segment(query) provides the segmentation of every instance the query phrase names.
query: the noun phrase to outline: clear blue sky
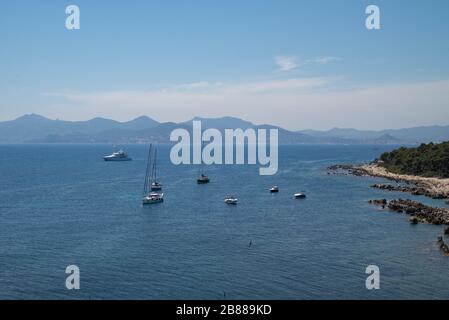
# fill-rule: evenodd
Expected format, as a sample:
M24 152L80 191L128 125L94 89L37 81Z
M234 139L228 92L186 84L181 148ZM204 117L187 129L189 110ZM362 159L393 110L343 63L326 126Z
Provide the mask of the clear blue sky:
M8 120L26 113L38 113L48 117L75 120L101 116L125 120L144 114L161 121L182 121L194 116L239 116L258 123L269 122L293 129L343 127L371 128L398 127L432 124L449 124L449 22L449 0L423 1L381 0L275 1L194 0L186 1L20 1L3 2L0 7L0 120ZM365 28L365 7L370 4L379 5L381 12L381 30L370 31ZM65 7L71 4L79 5L81 13L81 29L70 31L65 28ZM375 117L388 113L395 118L379 122ZM280 61L291 62L283 69Z

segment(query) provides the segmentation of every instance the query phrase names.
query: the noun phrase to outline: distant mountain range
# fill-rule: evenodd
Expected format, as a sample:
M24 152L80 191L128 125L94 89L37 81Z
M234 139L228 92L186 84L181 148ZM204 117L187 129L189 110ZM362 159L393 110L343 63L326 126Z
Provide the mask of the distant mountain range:
M327 131L307 130L297 131L311 136L324 138L329 137L335 137L357 141L360 143L388 143L392 144L399 143L406 143L415 144L420 143L435 142L435 143L449 140L449 125L447 126L424 126L411 128L397 129L389 129L378 131L359 130L347 128L334 128Z
M413 144L432 141L437 142L449 140L449 126L432 126L393 130L369 131L336 128L326 131L309 130L297 131L290 131L273 125L256 125L248 121L232 117L210 118L201 118L197 117L185 122L177 123L169 122L161 123L146 116L142 116L127 122L120 122L103 118L96 118L86 121L72 121L52 120L36 114L23 116L11 121L0 122L0 143L112 143L116 144L139 143L169 143L169 135L175 128L184 128L191 131L193 120L201 120L203 129L214 128L221 130L238 128L245 129L252 128L256 129L261 128L269 129L274 128L279 130L279 140L281 144L304 144L308 143L325 144Z

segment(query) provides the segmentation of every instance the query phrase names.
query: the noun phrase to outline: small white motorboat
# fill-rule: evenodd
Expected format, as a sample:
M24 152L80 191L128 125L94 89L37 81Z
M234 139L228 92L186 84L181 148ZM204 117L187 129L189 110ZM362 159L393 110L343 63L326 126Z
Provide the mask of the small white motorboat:
M132 160L129 156L128 158L128 154L122 150L120 150L120 151L112 153L113 154L104 157L102 158L106 161L128 161Z
M229 196L225 197L224 201L226 204L235 205L238 203L238 199L234 196Z
M274 187L270 188L270 193L278 193L279 192L279 188L276 186L272 186Z
M297 193L295 193L294 196L295 198L300 199L306 198L306 197L305 193L301 192Z

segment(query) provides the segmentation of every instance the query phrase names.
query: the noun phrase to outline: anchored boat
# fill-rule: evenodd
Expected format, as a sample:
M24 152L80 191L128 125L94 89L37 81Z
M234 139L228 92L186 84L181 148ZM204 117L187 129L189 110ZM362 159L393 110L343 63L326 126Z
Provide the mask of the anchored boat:
M146 196L144 196L143 200L143 204L152 204L159 203L164 201L163 197L163 193L151 193Z
M151 190L154 191L158 191L162 190L162 184L161 184L158 182L153 182L151 185Z
M210 181L209 177L203 174L202 173L198 179L197 178L197 183L200 184L205 184L210 182Z
M102 158L106 161L128 161L132 160L129 156L128 158L128 154L122 150L120 150L120 151L112 153L113 154L104 157Z
M296 193L295 192L294 197L298 199L305 198L306 198L306 194L302 192L298 192L300 193Z
M210 182L210 180L208 176L204 174L203 165L203 161L201 156L201 162L199 171L200 174L198 180L197 178L197 183L200 184L206 184Z
M224 201L226 204L235 205L238 203L238 199L234 196L229 196L225 197Z
M157 154L157 150L155 147L154 156L152 169L151 178L151 191L158 191L162 190L162 184L157 181L157 169L156 164Z
M150 204L160 203L164 201L164 194L162 193L154 192L154 188L161 191L162 185L155 181L156 177L155 171L156 171L155 161L156 159L156 149L155 154L153 161L152 160L152 145L150 145L148 156L146 172L144 187L143 196L143 205Z

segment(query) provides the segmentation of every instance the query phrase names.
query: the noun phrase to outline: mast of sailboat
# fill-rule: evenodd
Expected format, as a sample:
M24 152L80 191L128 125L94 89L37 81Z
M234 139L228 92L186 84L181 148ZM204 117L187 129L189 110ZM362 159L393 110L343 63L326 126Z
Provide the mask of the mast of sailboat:
M199 170L199 176L202 176L204 172L203 169L203 159L202 152L204 143L205 142L201 141L201 160Z
M157 152L157 148L155 148L154 159L153 166L154 164L154 182L157 182L157 173L156 162Z
M149 149L147 163L145 180L144 185L144 196L146 196L148 194L149 190L149 185L150 165L151 160L152 144L150 144L150 148Z

